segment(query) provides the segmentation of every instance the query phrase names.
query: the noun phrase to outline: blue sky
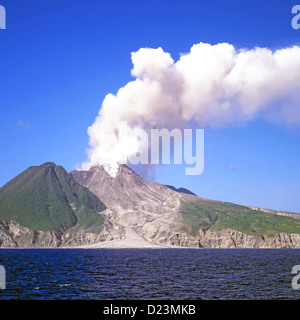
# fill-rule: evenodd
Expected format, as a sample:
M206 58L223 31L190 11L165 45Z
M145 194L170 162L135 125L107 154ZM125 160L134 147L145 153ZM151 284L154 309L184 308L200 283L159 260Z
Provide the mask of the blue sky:
M5 6L7 14L7 30L0 30L0 165L1 169L0 186L31 165L38 165L48 161L53 161L69 170L86 159L85 150L88 146L87 128L92 124L106 94L114 93L132 79L130 72L132 67L130 53L142 47L161 47L176 60L194 44L201 42L211 43L228 42L239 48L267 47L273 49L300 44L300 30L291 29L291 9L297 2L287 0L233 1L159 1L39 0L0 0L0 5ZM185 187L203 197L262 207L300 212L299 194L300 190L300 128L283 126L271 123L261 117L242 126L233 126L221 129L205 129L205 170L201 176L185 176L183 166L161 166L156 173L156 181Z

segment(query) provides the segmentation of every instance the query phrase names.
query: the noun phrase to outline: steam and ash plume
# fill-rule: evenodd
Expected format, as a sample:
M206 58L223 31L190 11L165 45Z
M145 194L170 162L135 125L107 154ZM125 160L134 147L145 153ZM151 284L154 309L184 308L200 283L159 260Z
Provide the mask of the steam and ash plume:
M272 121L276 120L286 124L298 125L300 121L300 108L298 102L300 98L300 46L295 46L272 51L266 48L243 49L238 50L232 45L225 43L214 45L206 43L200 43L192 46L189 53L182 55L176 63L170 55L161 48L142 48L131 54L133 66L131 73L135 79L119 89L116 95L108 94L105 98L95 122L88 128L89 140L88 161L81 166L88 169L91 165L104 164L110 169L117 170L119 162L126 157L136 153L142 147L133 135L137 127L146 130L153 128L187 128L190 122L196 123L200 128L210 127L218 128L252 120L261 114L267 115ZM126 121L129 127L128 135L120 137L118 131L119 123Z

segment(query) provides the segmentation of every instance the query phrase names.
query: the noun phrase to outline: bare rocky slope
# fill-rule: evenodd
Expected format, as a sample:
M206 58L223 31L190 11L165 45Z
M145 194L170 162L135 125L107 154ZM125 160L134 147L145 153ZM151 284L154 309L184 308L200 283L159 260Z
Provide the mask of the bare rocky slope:
M116 177L112 177L102 166L97 166L93 167L88 171L72 171L71 173L76 181L90 190L105 204L107 208L102 214L107 222L105 226L107 232L113 236L113 239L125 240L126 234L126 230L130 229L148 242L155 243L193 247L199 247L198 240L183 232L173 232L181 227L180 209L181 203L180 199L182 195L161 184L143 179L126 166L122 165Z
M141 239L147 244L198 248L198 247L221 248L300 248L300 215L296 214L243 206L200 198L185 189L177 189L154 182L144 180L132 170L125 165L121 165L118 173L114 178L101 166L96 166L87 171L71 171L72 175L77 182L91 191L106 205L107 209L101 213L106 218L105 231L115 241L130 241Z

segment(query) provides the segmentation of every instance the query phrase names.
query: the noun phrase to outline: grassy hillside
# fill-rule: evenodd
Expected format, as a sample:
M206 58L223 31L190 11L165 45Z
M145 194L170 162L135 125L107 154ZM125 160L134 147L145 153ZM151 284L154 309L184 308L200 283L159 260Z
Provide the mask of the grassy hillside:
M97 224L99 227L103 225L103 218L96 213L105 209L104 204L92 193L86 188L81 186L61 167L57 166L53 163L45 163L44 165L31 167L13 179L0 189L0 220L14 220L24 226L34 230L52 230L60 227L65 230L76 225Z
M194 202L185 202L182 206L182 210L183 230L195 236L200 228L206 228L219 229L230 228L250 235L259 236L265 235L271 237L275 236L279 233L283 232L300 234L300 220L289 217L266 213L252 210L249 208L244 206L221 202L201 200L198 200Z

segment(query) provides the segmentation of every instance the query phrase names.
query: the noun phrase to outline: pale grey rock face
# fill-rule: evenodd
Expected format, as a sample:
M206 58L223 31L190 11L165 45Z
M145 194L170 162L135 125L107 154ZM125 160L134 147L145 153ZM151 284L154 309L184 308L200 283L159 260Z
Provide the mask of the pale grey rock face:
M198 236L201 247L214 248L300 248L300 235L296 234L280 233L276 237L270 238L262 236L260 237L256 236L248 235L239 231L234 230L228 228L221 230L199 230Z
M157 242L159 243L171 245L176 246L186 247L197 248L199 247L199 241L195 238L185 233L182 233L171 232L163 234L162 234L157 238Z
M79 246L93 244L93 243L104 242L113 240L113 237L108 233L104 231L99 234L91 233L88 232L84 233L78 234L74 237L70 238L72 239L65 243L64 242L64 246L67 247Z
M0 221L0 241L2 241L1 247L20 247L24 248L39 247L56 247L60 246L61 242L60 237L61 235L59 231L40 231L42 230L33 231L27 228L22 226L15 221Z
M132 211L139 210L156 214L164 213L167 210L176 206L178 197L177 193L170 189L160 184L150 181L146 181L139 176L131 169L124 165L120 165L119 171L115 177L110 176L108 172L101 166L94 166L88 171L72 171L71 173L78 183L86 187L96 195L109 208L116 208L129 209Z
M17 247L17 244L13 239L6 231L2 226L0 222L0 247L13 248Z
M144 180L125 165L121 165L117 174L113 177L101 166L96 166L87 171L72 171L71 173L76 181L90 190L105 204L107 208L102 214L111 223L106 225L105 230L110 234L114 234L113 239L117 238L121 239L125 237L125 229L130 228L145 240L154 243L160 243L179 246L194 246L198 241L192 237L186 234L179 234L176 230L180 228L180 194L163 185L150 181Z
M59 229L51 231L34 230L34 231L22 226L15 221L0 221L0 247L13 248L13 247L28 248L52 248L64 246L70 246L88 244L95 242L106 241L112 240L111 235L104 231L99 234L91 233L85 233L82 231L75 233L68 234L69 231L63 232L65 231Z

